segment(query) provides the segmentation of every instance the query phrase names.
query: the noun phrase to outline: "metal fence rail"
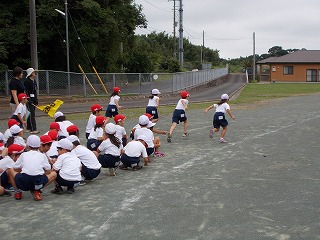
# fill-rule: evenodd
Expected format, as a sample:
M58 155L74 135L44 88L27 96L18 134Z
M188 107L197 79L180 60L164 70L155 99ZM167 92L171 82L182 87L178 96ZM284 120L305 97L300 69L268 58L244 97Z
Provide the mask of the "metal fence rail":
M149 94L153 88L158 88L163 93L170 93L179 91L191 87L203 84L228 74L228 68L221 68L219 69L215 69L189 72L169 73L100 73L99 75L107 90L111 93L113 87L117 86L121 88L121 92L125 94ZM85 74L93 87L91 87L84 75L80 73L69 73L69 78L67 72L47 70L39 70L38 75L39 94L46 95L66 95L81 96L87 97L88 96L95 95L95 90L99 96L106 94L96 74L92 73ZM0 72L0 95L9 95L9 91L8 87L9 83L12 78L12 71L6 71L4 72Z

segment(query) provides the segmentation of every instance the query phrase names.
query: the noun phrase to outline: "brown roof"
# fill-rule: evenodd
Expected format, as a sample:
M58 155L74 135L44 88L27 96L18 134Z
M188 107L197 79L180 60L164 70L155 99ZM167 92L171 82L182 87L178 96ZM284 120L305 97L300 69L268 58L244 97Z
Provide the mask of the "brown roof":
M275 63L320 63L320 50L300 50L285 55L280 57L271 57L257 62L258 64Z

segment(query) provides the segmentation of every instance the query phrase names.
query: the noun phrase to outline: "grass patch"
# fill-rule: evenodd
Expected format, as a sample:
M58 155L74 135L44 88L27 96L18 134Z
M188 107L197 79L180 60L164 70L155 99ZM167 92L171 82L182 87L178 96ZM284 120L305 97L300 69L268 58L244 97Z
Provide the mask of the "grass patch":
M243 104L266 100L297 95L300 95L314 93L320 93L320 84L314 83L316 84L310 83L281 83L263 84L259 84L251 83L246 85L238 98L232 101L232 104Z

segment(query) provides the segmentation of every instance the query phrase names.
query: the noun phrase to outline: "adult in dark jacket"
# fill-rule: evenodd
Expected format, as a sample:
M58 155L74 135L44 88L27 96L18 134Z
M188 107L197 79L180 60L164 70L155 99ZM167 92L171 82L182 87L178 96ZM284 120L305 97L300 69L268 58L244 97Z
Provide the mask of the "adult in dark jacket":
M23 82L22 83L23 73L23 69L20 67L16 66L13 70L13 78L10 82L9 85L10 95L11 93L10 106L13 114L15 112L16 108L19 104L18 95L25 92L25 88Z
M30 113L27 119L27 127L26 132L30 132L32 134L36 134L40 132L37 129L35 117L35 105L38 105L37 90L37 84L35 79L36 77L37 72L36 70L32 68L28 68L27 71L27 76L25 82L24 80L25 91L29 98L29 100L27 104L27 108Z

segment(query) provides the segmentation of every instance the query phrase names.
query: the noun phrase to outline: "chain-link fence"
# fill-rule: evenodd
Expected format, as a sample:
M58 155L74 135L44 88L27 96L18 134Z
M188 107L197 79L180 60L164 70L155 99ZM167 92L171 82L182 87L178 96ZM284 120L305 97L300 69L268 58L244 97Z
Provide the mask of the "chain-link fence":
M39 70L37 77L39 89L39 94L46 95L65 95L82 96L87 97L93 95L102 95L106 94L105 87L107 91L111 92L113 87L117 86L121 88L121 92L125 94L149 94L153 88L157 88L163 93L170 93L209 82L210 81L226 75L228 74L228 68L219 68L221 69L216 69L188 72L172 73L99 73L98 75L94 73L89 73L85 75L80 73L70 73L58 71L44 70ZM0 95L9 95L8 85L13 76L12 75L12 71L8 71L4 72L0 72Z

